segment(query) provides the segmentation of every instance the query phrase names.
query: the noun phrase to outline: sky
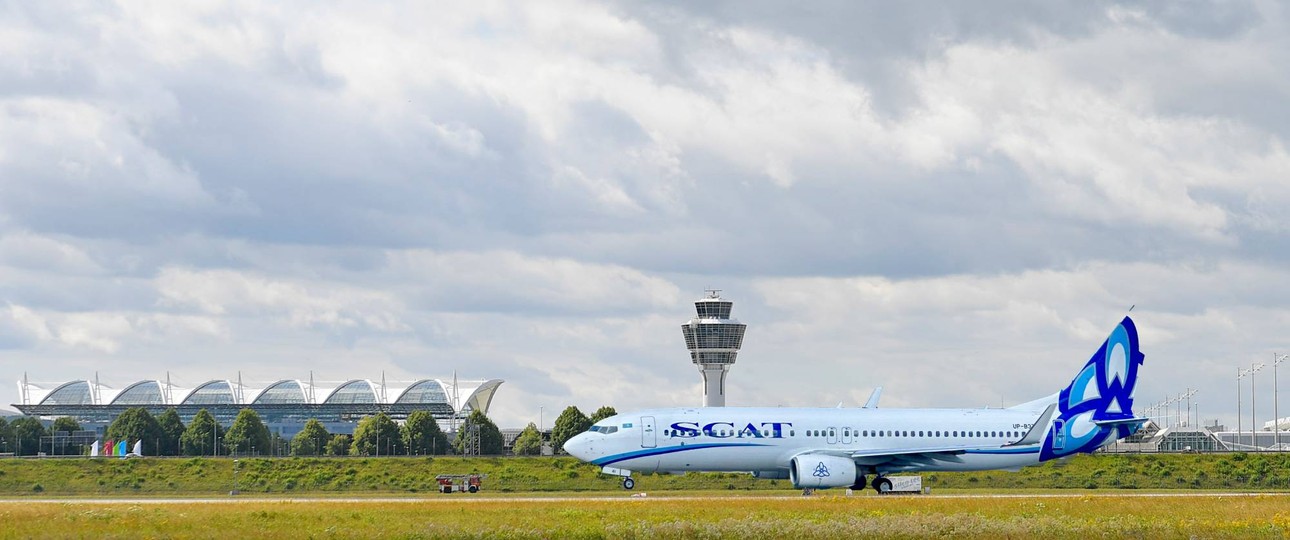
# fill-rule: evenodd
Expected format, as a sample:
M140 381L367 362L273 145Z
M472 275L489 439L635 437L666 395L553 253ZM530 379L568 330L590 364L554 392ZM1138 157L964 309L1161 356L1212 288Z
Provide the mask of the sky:
M881 384L884 407L998 407L1045 396L1066 385L1131 306L1146 357L1138 389L1138 410L1195 388L1191 404L1203 422L1236 425L1239 381L1244 426L1249 428L1251 380L1236 372L1290 351L1290 153L1290 12L1278 2L813 2L502 2L0 2L0 293L0 406L18 402L17 380L48 383L96 377L111 387L168 376L182 386L241 375L245 381L451 378L505 378L489 413L503 427L551 422L564 408L698 406L702 389L679 332L707 288L720 289L749 330L728 382L728 405L858 406ZM1254 377L1257 420L1273 418L1271 365Z

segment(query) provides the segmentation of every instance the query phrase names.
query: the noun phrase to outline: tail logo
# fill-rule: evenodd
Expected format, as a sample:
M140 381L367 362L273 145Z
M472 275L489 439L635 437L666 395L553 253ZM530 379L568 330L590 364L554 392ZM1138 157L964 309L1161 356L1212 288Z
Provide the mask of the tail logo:
M1132 417L1133 397L1139 366L1143 364L1144 356L1139 350L1137 333L1133 321L1126 317L1116 328L1070 384L1060 392L1058 400L1058 413L1041 451L1041 461L1082 452L1090 452L1110 441L1130 435L1135 427L1120 425L1106 427L1098 426L1096 421L1121 419Z

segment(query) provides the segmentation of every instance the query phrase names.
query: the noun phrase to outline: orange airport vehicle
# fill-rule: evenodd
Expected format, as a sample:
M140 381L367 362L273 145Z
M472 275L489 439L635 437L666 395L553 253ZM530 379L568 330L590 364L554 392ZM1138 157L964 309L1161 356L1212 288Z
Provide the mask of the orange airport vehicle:
M447 474L435 476L440 488L441 493L464 492L476 493L481 489L482 481L487 475L474 474L464 475L452 475Z

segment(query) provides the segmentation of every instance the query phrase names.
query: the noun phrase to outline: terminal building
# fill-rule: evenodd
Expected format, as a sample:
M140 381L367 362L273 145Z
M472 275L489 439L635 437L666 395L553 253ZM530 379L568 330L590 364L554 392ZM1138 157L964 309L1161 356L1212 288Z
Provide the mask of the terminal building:
M211 380L192 387L173 385L168 380L144 380L116 388L91 380L77 380L48 385L32 383L25 378L18 382L21 403L12 405L26 415L45 417L72 417L86 427L104 427L128 408L143 407L155 416L174 408L186 424L204 408L222 425L229 425L243 408L253 409L272 431L284 437L293 436L309 418L320 420L331 433L352 433L359 419L382 412L400 421L414 410L425 410L431 413L447 431L475 410L487 413L495 392L504 381L499 379L445 382L439 379L423 379L405 383L366 379L354 379L339 383L315 383L312 378L279 380L268 384L242 384L240 374L237 379Z

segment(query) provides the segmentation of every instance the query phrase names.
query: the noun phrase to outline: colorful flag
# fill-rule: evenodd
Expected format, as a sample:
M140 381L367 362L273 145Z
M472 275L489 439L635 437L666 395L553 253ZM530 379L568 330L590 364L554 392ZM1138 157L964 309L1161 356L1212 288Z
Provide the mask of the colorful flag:
M127 454L127 443L126 439L118 442L117 452L115 455L123 457Z
M108 456L112 456L115 448L114 441L108 439L104 445L104 455Z

